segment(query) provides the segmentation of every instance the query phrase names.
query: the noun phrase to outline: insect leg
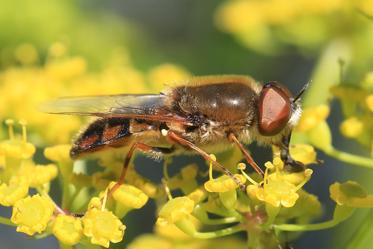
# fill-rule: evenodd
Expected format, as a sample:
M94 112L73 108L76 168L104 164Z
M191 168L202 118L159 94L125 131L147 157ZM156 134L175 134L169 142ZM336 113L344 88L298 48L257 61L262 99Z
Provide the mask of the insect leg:
M111 188L108 194L109 196L113 194L123 183L125 179L126 173L130 162L134 154L135 150L139 150L145 153L160 153L165 154L170 153L174 150L173 148L169 148L153 147L143 143L139 142L135 142L131 147L126 156L123 165L120 176L118 180L115 185Z
M202 156L205 160L209 161L216 167L220 169L227 175L232 178L235 182L241 189L244 192L246 188L245 185L240 182L229 170L217 162L211 159L210 155L191 142L185 139L179 135L174 132L169 130L165 135L171 140L185 147L189 148L193 150Z
M280 154L280 156L285 165L285 169L292 172L300 172L304 170L305 168L304 164L298 161L295 161L291 156L289 151L289 147L291 136L291 132L286 136L284 136L282 140L282 144Z
M247 162L248 162L257 173L263 176L264 174L263 170L259 167L249 153L246 149L239 141L233 133L230 133L228 136L229 140L237 145L245 157Z

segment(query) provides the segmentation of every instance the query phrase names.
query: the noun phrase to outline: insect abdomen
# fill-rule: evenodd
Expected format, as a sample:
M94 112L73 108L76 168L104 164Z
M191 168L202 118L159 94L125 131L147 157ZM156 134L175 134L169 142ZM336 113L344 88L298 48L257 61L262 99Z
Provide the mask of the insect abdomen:
M116 147L125 145L127 138L131 136L130 129L130 120L125 118L102 118L95 121L88 126L79 136L74 143L69 155L73 158L79 157L81 154L100 150L106 147Z

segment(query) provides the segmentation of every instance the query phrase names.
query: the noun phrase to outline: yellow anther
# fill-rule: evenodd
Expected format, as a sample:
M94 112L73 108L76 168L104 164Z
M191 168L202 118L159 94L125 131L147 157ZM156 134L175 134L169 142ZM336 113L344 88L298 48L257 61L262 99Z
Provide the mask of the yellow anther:
M8 127L8 129L9 139L12 140L14 139L14 130L13 126L14 124L14 120L10 119L7 119L5 122Z
M237 169L241 170L245 170L246 168L246 167L245 163L238 163L237 165Z
M213 154L211 154L209 155L212 160L215 161L217 160L216 156Z
M268 162L270 161L267 162L264 164L267 169L273 169L274 168L274 164L273 166L272 162Z

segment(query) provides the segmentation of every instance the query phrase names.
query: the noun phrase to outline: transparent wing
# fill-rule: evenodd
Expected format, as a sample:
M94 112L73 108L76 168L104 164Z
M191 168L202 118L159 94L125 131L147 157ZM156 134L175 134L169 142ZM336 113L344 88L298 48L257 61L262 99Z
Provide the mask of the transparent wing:
M138 119L174 122L181 122L186 124L188 123L186 119L173 113L167 108L165 102L168 96L160 94L154 94L138 95L130 94L128 95L125 94L121 95L110 95L94 96L72 97L61 98L45 103L40 107L41 111L53 114L85 115L92 116L105 117L140 118Z

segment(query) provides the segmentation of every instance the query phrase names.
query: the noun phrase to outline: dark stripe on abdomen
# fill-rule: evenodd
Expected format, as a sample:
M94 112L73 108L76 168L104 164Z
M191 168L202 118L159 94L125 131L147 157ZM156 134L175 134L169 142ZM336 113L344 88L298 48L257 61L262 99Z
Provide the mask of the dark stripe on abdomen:
M130 120L126 118L101 118L91 123L79 136L75 141L72 148L70 152L70 157L75 158L79 156L83 153L91 152L100 150L107 146L115 145L116 148L122 143L124 138L128 137L132 134L129 132L130 124Z

